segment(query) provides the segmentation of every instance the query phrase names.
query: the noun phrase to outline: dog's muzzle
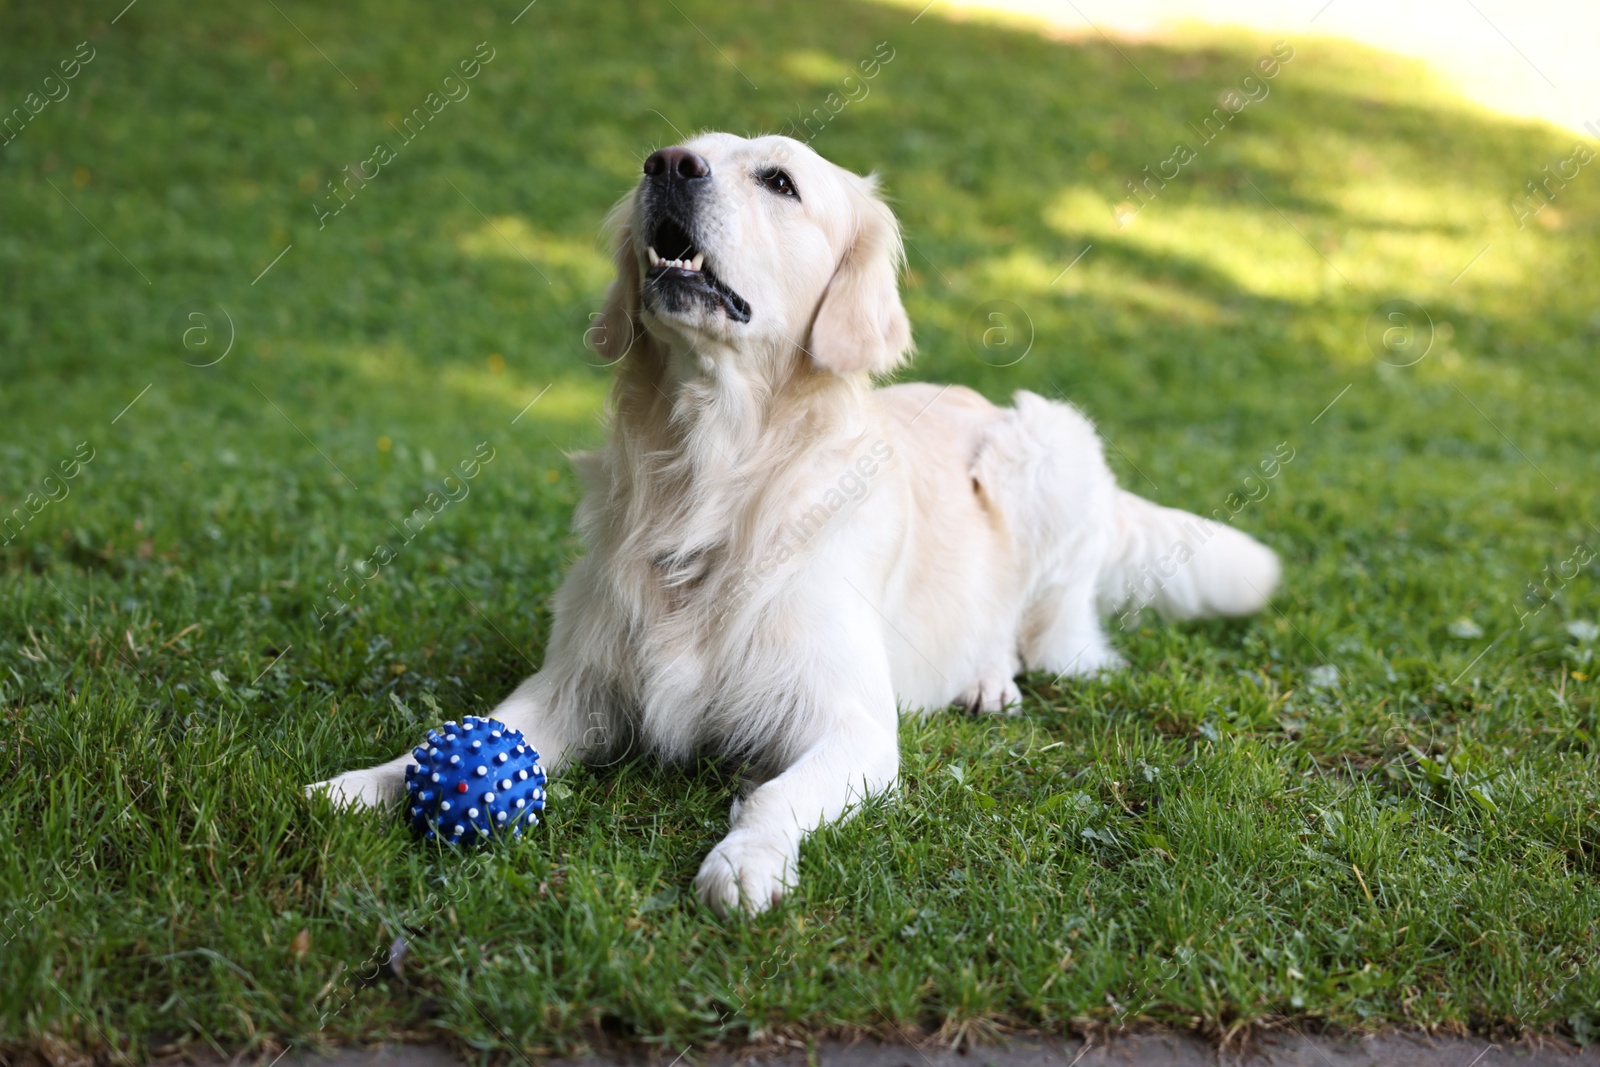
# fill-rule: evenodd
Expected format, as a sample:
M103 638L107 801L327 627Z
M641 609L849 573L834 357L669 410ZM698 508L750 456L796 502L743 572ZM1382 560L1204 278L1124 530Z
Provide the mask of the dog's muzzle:
M656 312L680 313L697 306L722 309L733 322L748 323L751 315L750 304L713 272L693 235L697 204L712 179L710 166L703 157L685 148L674 147L655 151L644 161L644 200L647 223L642 229L648 261L643 291Z

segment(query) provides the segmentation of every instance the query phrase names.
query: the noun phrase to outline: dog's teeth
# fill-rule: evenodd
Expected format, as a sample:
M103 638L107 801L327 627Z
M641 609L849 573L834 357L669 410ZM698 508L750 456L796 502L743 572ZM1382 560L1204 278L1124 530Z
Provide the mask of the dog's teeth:
M650 267L655 268L670 268L696 272L700 272L704 258L703 253L697 253L692 259L686 258L678 258L670 259L664 258L652 247L647 248Z

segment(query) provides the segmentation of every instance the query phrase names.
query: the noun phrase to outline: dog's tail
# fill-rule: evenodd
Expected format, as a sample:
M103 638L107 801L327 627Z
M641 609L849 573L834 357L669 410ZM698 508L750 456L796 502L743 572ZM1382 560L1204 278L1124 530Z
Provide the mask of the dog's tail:
M1121 613L1125 620L1147 605L1168 619L1248 615L1265 607L1281 576L1281 567L1275 552L1233 527L1183 511L1157 505L1120 489L1114 507L1116 533L1096 586L1099 608L1105 614Z

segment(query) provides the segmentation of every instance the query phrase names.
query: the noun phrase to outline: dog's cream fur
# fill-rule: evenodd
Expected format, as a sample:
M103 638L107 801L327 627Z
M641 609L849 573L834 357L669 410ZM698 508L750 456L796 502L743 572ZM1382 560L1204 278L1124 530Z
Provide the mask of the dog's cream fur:
M1020 391L1005 409L964 388L903 385L874 390L869 377L896 368L912 340L895 282L902 249L897 226L874 187L788 138L705 134L687 144L710 168L679 206L707 269L747 302L748 322L712 301L671 301L648 267L649 228L660 210L661 179L646 179L613 213L618 274L592 341L618 367L610 438L601 452L575 457L586 489L574 521L588 548L558 592L545 664L492 713L528 736L553 774L571 758L608 762L638 748L673 761L709 753L748 761L760 783L734 805L731 830L702 863L695 887L712 909L764 910L793 883L801 838L866 797L893 788L898 771L897 715L959 704L991 712L1016 708L1020 670L1084 676L1121 667L1099 618L1132 602L1177 618L1260 609L1280 576L1275 554L1239 531L1147 502L1117 488L1092 425L1075 408ZM387 804L403 794L404 757L314 786L345 802ZM783 195L762 182L780 167L800 195Z

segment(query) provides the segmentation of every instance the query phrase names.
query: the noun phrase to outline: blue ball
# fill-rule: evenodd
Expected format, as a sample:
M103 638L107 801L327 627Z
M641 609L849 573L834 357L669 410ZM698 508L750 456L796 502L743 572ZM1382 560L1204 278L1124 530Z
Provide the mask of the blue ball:
M458 724L452 721L428 733L425 744L412 750L415 762L406 768L407 809L412 828L427 840L442 840L452 844L479 843L500 835L520 836L524 825L538 824L537 812L544 810L546 777L537 753L519 732L496 720L467 716Z

